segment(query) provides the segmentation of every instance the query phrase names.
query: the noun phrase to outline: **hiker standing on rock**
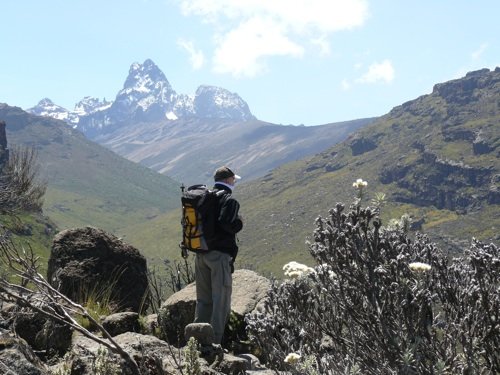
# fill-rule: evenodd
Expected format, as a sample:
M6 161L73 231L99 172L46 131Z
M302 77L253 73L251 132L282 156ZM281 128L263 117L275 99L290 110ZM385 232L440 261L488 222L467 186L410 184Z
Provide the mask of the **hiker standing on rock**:
M196 254L195 263L196 291L197 298L194 323L210 323L213 328L215 337L215 343L221 344L223 333L231 311L232 275L234 271L234 263L238 250L236 242L236 234L243 228L243 223L239 213L239 203L231 195L236 182L240 177L224 165L216 170L214 176L215 183L214 190L220 191L215 209L216 220L214 237L210 240L208 252L201 252Z

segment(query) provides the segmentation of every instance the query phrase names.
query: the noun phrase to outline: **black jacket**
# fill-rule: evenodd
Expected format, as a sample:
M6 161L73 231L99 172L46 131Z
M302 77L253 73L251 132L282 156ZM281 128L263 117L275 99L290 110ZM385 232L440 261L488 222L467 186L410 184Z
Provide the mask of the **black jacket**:
M239 202L231 196L231 191L228 187L216 183L213 190L223 190L227 193L219 195L217 210L218 210L218 216L215 227L215 235L212 241L210 241L209 250L217 250L229 254L234 259L236 258L238 251L238 247L236 241L236 234L244 227L241 219L239 216Z

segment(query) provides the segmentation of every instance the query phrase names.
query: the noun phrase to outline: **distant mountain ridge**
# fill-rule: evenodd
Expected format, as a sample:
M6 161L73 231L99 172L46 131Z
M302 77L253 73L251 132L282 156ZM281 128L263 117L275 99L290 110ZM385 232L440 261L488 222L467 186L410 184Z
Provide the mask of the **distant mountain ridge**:
M113 131L96 136L94 140L130 160L147 166L186 184L201 183L213 184L212 173L219 165L228 164L244 177L245 181L262 176L282 164L315 154L343 140L352 132L369 124L374 119L363 119L329 124L309 127L276 125L257 120L239 121L208 118L190 118L181 120L124 124Z
M136 63L132 64L122 89L117 94L113 102L87 97L77 104L74 111L68 111L44 98L38 106L28 109L30 113L63 120L82 132L89 138L107 147L130 160L142 164L185 183L205 182L211 183L211 174L219 165L228 164L238 170L248 179L259 177L281 164L315 154L346 138L350 133L370 123L374 119L362 119L309 127L277 125L258 120L251 113L247 103L238 95L220 87L201 85L194 95L179 94L172 88L164 73L149 59L142 64Z
M108 131L122 123L161 121L165 119L174 120L181 118L209 118L226 119L238 121L247 121L255 118L250 111L247 103L237 94L219 87L204 85L200 86L194 95L178 94L171 86L165 75L151 59L147 59L143 64L137 63L132 64L122 89L118 92L114 101L110 102L90 97L86 97L76 104L73 112L55 104L50 99L44 98L35 106L26 110L28 113L59 119L65 121L91 138Z

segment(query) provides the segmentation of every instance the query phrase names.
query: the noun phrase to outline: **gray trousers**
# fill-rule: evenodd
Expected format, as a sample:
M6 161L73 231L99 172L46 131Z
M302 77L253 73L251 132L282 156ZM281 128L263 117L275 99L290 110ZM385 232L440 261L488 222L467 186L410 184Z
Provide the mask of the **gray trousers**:
M226 323L228 321L231 309L232 277L230 267L231 255L217 251L211 251L207 253L196 253L195 264L196 290L197 297L194 323L209 323L213 327L215 338L215 343L220 344L222 339Z

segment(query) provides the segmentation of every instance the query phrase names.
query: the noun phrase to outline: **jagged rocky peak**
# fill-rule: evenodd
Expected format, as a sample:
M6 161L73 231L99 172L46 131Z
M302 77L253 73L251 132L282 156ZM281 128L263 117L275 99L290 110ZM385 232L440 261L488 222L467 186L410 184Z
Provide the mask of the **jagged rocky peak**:
M153 121L163 119L172 109L176 93L161 70L156 66L152 60L148 59L143 64L135 63L131 65L127 79L125 81L123 89L119 91L114 102L110 108L109 118L114 122L128 121L132 120Z
M124 84L123 90L119 94L124 92L129 93L133 91L143 95L154 93L159 99L171 101L174 92L169 82L164 74L152 60L148 59L142 64L134 63L130 67L128 76Z
M238 120L249 120L254 118L250 111L247 103L237 94L229 91L223 88L205 85L202 85L197 89L194 100L194 109L197 116L209 118L224 118Z
M74 112L80 115L84 115L108 108L112 103L111 101L106 101L106 99L101 100L97 98L89 96L86 96L80 101L76 104L75 103Z

